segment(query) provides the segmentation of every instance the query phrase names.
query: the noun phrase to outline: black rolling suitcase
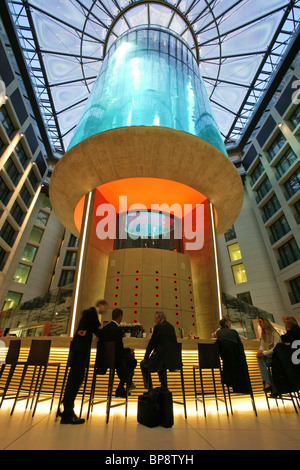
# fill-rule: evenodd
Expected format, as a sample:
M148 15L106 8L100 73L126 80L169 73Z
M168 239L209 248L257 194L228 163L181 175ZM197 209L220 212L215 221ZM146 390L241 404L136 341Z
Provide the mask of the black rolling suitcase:
M139 423L149 427L163 426L164 427L172 427L174 423L173 410L173 406L172 393L168 389L163 387L159 387L147 392L142 395L138 397L138 408L137 419Z
M143 394L138 397L138 403L137 420L139 423L148 427L154 427L159 426L160 422L159 394L160 393L152 391Z

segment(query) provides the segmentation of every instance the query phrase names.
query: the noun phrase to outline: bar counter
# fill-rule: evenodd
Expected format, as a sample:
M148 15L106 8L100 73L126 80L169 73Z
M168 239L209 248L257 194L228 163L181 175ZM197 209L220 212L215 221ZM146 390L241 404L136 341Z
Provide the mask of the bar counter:
M45 340L51 340L51 349L49 362L58 362L61 364L56 395L60 393L71 341L71 337L59 337L43 337L35 338L27 337L21 338L21 348L19 360L26 361L29 351L32 339ZM198 343L213 343L215 339L184 339L178 338L178 342L182 343L182 351L183 369L186 398L194 398L193 365L198 365ZM150 338L144 338L124 337L123 342L125 347L132 346L135 350L135 356L138 362L134 377L134 382L136 387L131 394L131 398L135 398L145 391L143 384L141 372L139 365L144 356L145 350ZM256 353L259 348L259 340L242 340L247 360L252 387L254 393L262 393L262 388L260 372L257 365ZM168 373L168 385L174 396L181 396L181 390L180 373L175 372L173 373ZM88 396L92 379L96 348L97 339L94 338L92 345L87 387L87 398ZM107 388L108 373L106 376L100 376L97 380L97 390L100 395L105 395ZM45 383L43 390L51 390L56 371L48 367ZM211 371L203 371L204 386L208 391L212 391L212 376ZM19 365L14 374L12 382L12 388L16 387L20 379L23 367ZM217 389L221 394L221 390L220 374L215 372ZM10 341L19 338L11 337L0 338L8 348ZM153 374L153 386L159 386L158 374ZM5 372L1 380L1 387L7 373L7 372ZM30 383L30 374L28 371L28 378L25 384ZM115 383L115 387L119 384L116 376ZM197 371L197 379L199 382L199 375Z

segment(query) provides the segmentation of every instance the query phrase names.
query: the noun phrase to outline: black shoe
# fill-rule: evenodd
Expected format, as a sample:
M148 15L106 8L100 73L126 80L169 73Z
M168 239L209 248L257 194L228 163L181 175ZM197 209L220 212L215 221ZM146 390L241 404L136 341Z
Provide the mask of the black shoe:
M85 419L77 417L74 413L74 415L68 418L63 416L62 416L60 424L73 424L71 425L83 424L85 421Z
M127 396L126 390L124 389L117 389L115 393L115 397L118 398L126 398ZM128 397L130 394L131 393L128 393Z

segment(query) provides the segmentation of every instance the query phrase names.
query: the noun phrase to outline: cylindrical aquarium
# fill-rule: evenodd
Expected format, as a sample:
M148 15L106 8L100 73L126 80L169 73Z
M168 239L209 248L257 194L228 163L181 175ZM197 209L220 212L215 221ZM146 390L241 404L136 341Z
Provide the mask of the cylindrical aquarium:
M116 128L132 126L157 126L177 129L197 136L213 145L227 155L225 147L216 122L212 114L208 97L202 80L197 62L190 48L181 38L167 30L153 27L140 27L124 34L112 44L103 62L100 73L94 85L85 109L69 145L69 149L87 138L99 133Z

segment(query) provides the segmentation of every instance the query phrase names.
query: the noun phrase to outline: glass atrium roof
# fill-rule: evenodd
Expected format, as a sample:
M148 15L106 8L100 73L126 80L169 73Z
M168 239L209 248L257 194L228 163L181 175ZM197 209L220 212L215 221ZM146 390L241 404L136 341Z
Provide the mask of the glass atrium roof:
M237 144L260 99L266 90L299 24L300 0L151 0L7 0L35 89L54 154L58 156L65 152L99 71L104 55L114 40L127 30L137 26L151 24L166 27L180 35L189 45L199 61L199 65L219 128L226 144Z

